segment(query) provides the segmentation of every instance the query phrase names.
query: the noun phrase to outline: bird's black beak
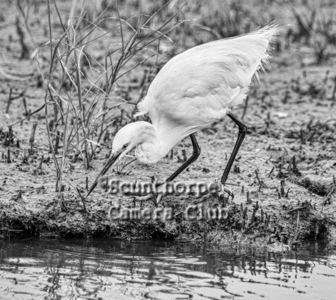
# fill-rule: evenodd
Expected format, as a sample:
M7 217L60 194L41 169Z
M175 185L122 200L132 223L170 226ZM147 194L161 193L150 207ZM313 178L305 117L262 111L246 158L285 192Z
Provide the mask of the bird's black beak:
M122 153L122 151L111 156L103 167L103 168L99 174L96 178L94 182L89 190L87 196L85 197L88 197L95 188L97 186L99 178L104 175L106 174L106 173L113 164L117 161L119 157Z

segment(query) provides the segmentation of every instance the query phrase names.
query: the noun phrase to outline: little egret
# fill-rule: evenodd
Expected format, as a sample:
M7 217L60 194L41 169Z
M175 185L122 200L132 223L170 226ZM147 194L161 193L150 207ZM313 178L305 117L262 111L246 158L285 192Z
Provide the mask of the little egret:
M91 193L96 186L99 178L107 172L110 167L135 147L135 156L141 163L150 164L156 163L161 159L179 142L186 137L190 136L193 148L193 155L187 160L168 178L167 182L173 181L177 176L199 157L201 151L196 139L195 132L210 125L227 115L237 124L239 131L234 148L221 178L221 184L224 186L235 158L247 131L246 126L231 113L231 108L245 100L253 77L258 77L258 70L263 69L269 58L270 44L279 31L279 27L275 25L269 25L251 33L232 38L224 39L203 44L190 49L176 56L166 63L154 79L150 86L146 97L139 103L137 116L147 114L153 123L138 121L128 124L118 131L113 141L111 155L89 190L87 196Z

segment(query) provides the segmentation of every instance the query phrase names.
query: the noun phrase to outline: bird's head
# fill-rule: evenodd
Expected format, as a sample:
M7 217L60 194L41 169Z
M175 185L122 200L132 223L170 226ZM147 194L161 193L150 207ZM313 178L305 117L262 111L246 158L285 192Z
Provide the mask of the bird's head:
M112 145L112 149L110 158L114 158L115 159L114 164L118 161L135 147L136 147L139 142L139 129L138 122L134 122L127 125L123 127L119 130L114 138Z
M115 164L123 157L134 148L139 144L140 144L154 134L153 131L154 131L153 127L150 123L142 121L138 121L126 125L119 130L116 135L113 141L111 154L108 160L99 174L92 185L87 195L88 196L94 189L97 185L98 181L101 176L105 175L111 166Z

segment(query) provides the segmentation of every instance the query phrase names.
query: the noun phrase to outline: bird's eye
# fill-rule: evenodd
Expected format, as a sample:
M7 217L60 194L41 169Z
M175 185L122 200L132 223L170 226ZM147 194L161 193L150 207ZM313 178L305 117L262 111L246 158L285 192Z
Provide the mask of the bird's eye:
M128 145L126 144L125 145L124 144L122 148L123 150L127 148Z

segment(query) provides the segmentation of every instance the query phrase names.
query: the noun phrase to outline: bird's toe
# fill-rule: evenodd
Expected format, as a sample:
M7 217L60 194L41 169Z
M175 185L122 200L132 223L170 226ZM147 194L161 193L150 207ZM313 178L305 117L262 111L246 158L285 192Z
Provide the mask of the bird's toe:
M228 199L229 201L230 197L232 201L234 198L234 193L229 189L222 184L220 183L218 184L219 188L217 192L217 197L218 195L219 199L225 201L223 200ZM227 198L225 195L226 193L228 196Z

